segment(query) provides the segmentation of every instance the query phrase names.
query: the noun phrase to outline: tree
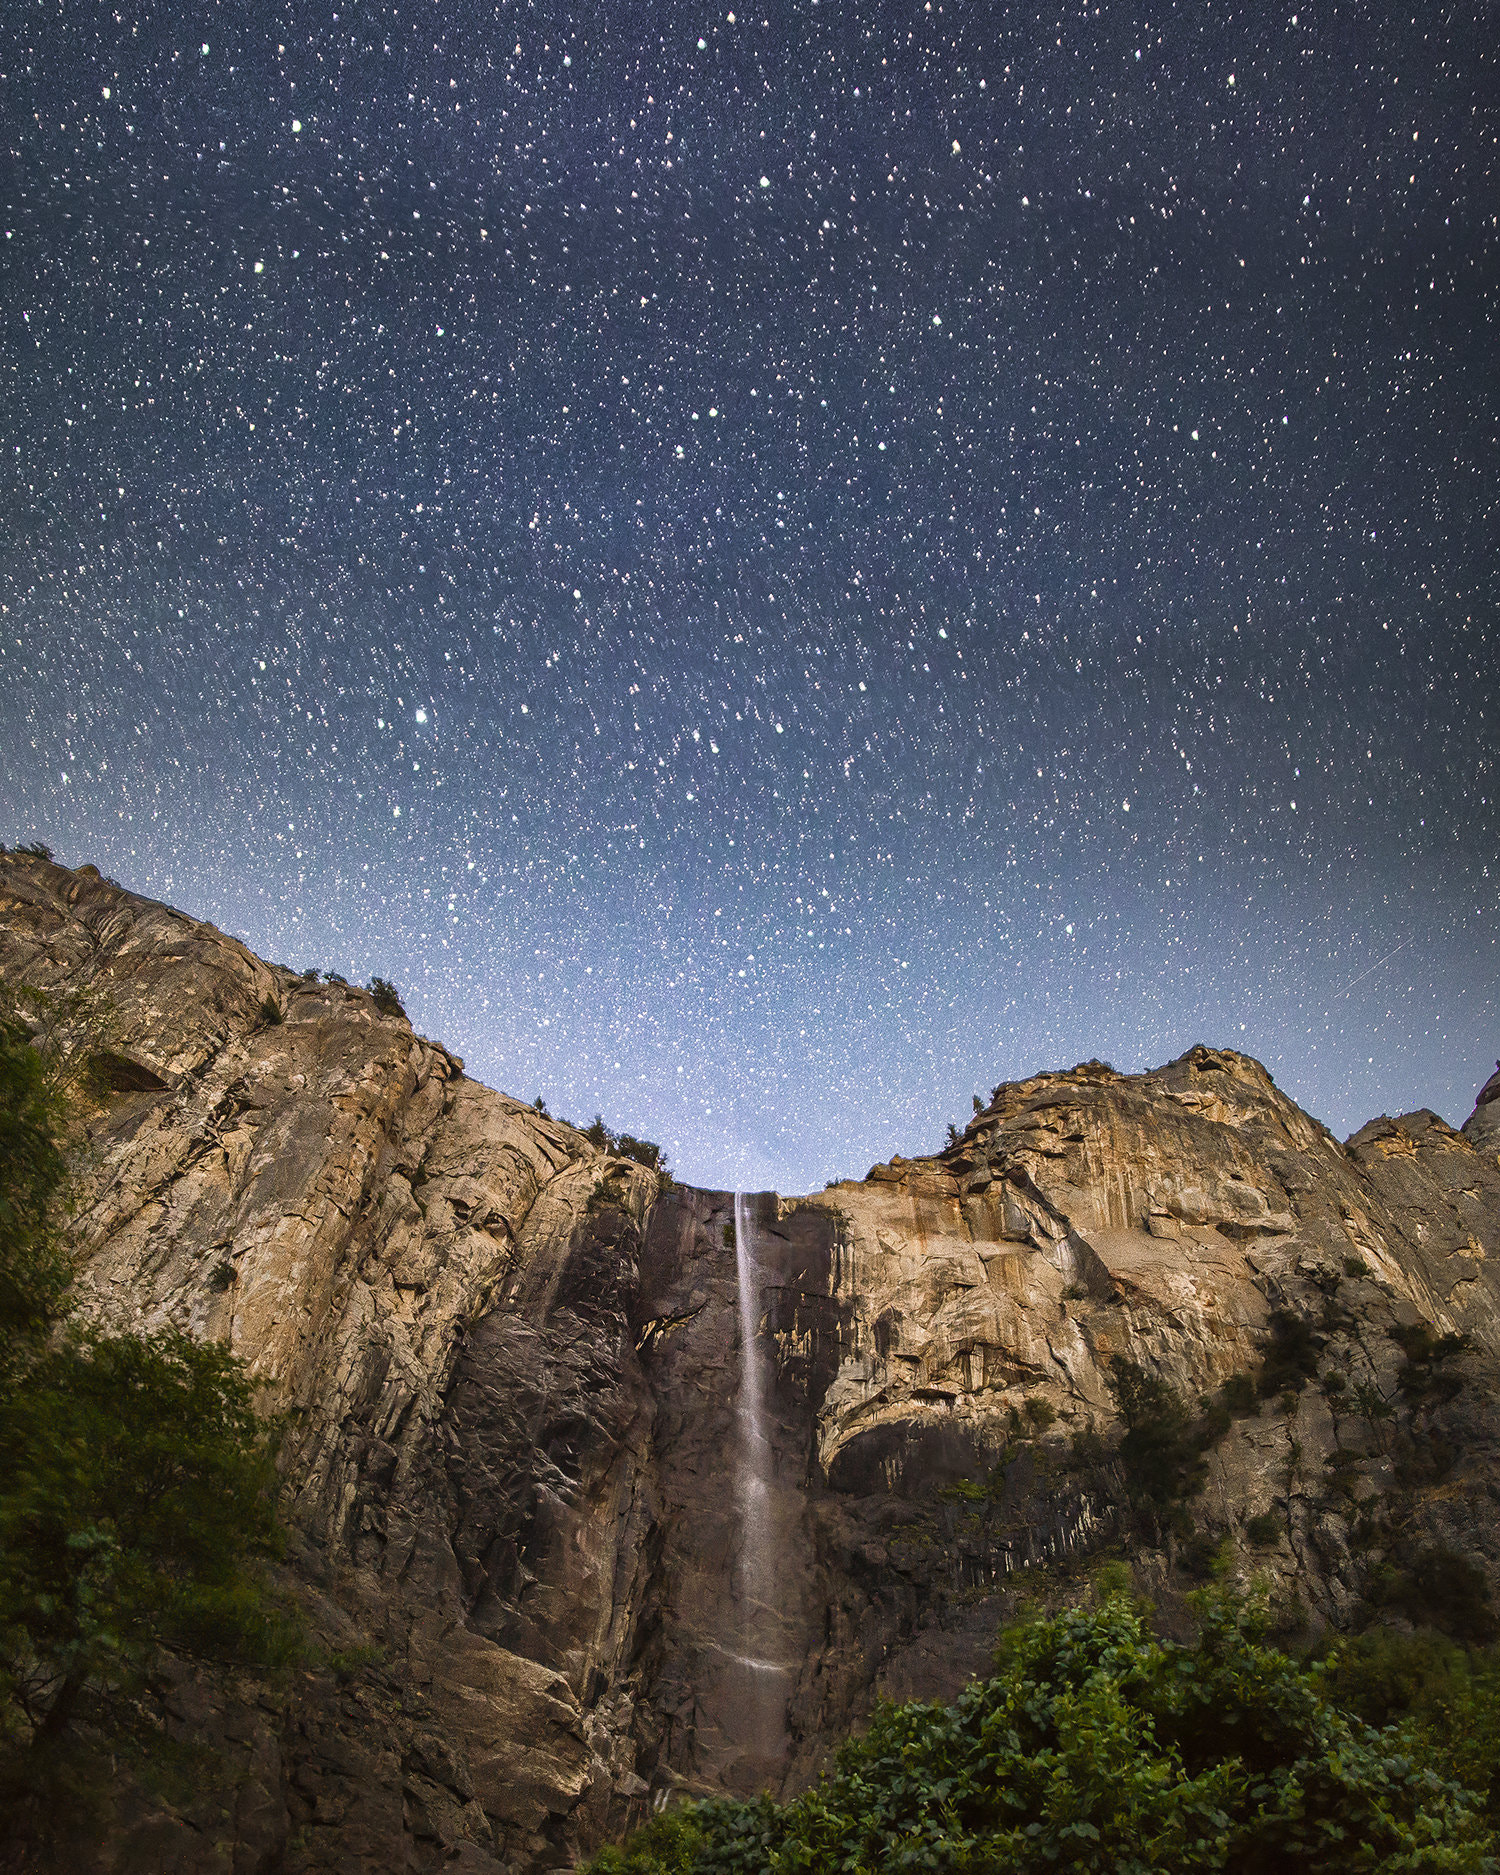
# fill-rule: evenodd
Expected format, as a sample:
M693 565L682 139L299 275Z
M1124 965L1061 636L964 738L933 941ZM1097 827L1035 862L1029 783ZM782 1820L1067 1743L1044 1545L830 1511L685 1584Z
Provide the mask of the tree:
M629 1159L656 1173L662 1185L670 1189L674 1182L664 1150L659 1143L636 1137L627 1133L615 1133L605 1123L601 1114L597 1113L588 1127L581 1129L584 1137L598 1150Z
M23 1755L3 1780L10 1797L29 1789L25 1762L69 1728L84 1706L105 1717L120 1693L137 1687L160 1650L265 1659L288 1646L288 1623L266 1588L259 1565L279 1547L271 1439L254 1412L250 1375L228 1350L173 1331L143 1336L69 1325L71 1269L57 1226L67 1182L67 1132L90 1049L67 1046L67 1036L98 1038L90 1001L23 990L6 993L0 1016L0 1741Z
M942 1871L958 1875L1267 1875L1294 1869L1325 1875L1389 1869L1457 1872L1490 1868L1493 1844L1473 1793L1418 1762L1396 1730L1378 1730L1341 1711L1328 1697L1322 1672L1264 1645L1256 1612L1220 1598L1200 1598L1200 1637L1190 1647L1151 1638L1138 1607L1117 1595L1099 1607L1023 1624L1004 1637L994 1678L972 1684L953 1705L882 1706L863 1737L846 1745L823 1782L790 1803L713 1801L682 1807L596 1860L598 1875L756 1875L761 1871Z
M254 1657L279 1645L278 1615L246 1565L278 1552L272 1455L254 1414L250 1377L227 1349L168 1330L150 1337L79 1332L45 1355L0 1407L4 1483L0 1488L0 1693L16 1707L34 1737L55 1736L71 1722L86 1690L105 1698L132 1685L164 1646L202 1657Z
M63 1123L62 1097L41 1053L31 1046L30 1032L12 1009L0 1014L0 1394L8 1389L60 1314L71 1274L51 1227L54 1205L65 1178L65 1162L58 1143Z
M376 974L371 977L367 986L379 1012L385 1015L405 1018L406 1012L394 983Z

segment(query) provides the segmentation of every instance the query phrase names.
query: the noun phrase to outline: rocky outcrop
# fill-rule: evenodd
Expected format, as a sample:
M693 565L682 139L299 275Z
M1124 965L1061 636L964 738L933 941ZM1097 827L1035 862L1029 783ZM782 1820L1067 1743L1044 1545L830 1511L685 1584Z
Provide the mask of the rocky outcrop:
M954 1147L800 1199L761 1193L750 1208L756 1347L767 1381L765 1519L779 1558L776 1596L755 1592L741 1564L743 1418L733 1195L676 1187L465 1075L462 1062L357 989L265 963L226 935L82 870L0 856L0 975L108 998L107 1095L90 1121L73 1227L87 1307L131 1327L171 1322L232 1344L281 1414L292 1579L328 1664L265 1684L178 1672L160 1688L170 1726L213 1743L218 1771L181 1802L124 1798L97 1871L516 1871L566 1866L676 1792L802 1784L880 1692L941 1696L980 1666L1019 1583L1035 1594L1103 1553L1124 1553L1168 1602L1212 1551L1267 1574L1317 1622L1348 1623L1447 1583L1449 1624L1486 1620L1485 1585L1500 1580L1495 1384L1500 1375L1500 1074L1461 1134L1428 1113L1374 1121L1343 1146L1280 1094L1257 1062L1205 1047L1144 1076L1092 1064L1000 1088ZM1142 1509L1116 1459L1113 1375L1134 1361L1203 1413L1206 1483L1180 1503Z

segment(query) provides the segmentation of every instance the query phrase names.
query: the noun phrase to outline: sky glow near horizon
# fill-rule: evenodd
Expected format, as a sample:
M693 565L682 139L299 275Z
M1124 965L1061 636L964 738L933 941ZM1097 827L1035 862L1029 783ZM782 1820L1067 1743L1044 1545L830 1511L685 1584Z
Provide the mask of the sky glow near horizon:
M416 1022L507 1092L657 1139L692 1183L799 1191L931 1147L998 1081L1096 1056L1135 1070L1205 1041L1245 1049L1334 1131L1424 1104L1461 1123L1500 1050L1497 546L1497 68L1481 8L849 6L694 9L673 1L650 14L537 6L134 8L84 24L23 4L0 20L0 105L13 155L0 206L0 839L36 840L236 933L273 960L395 979Z

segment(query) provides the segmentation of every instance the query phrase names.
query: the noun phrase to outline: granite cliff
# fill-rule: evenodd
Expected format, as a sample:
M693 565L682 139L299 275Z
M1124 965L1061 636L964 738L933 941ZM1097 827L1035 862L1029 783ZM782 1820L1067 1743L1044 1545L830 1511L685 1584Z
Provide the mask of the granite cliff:
M1000 1087L955 1145L806 1197L755 1196L740 1219L762 1400L757 1510L777 1563L772 1594L746 1562L746 1412L734 1195L675 1186L464 1074L462 1061L357 990L266 963L212 926L36 856L0 855L0 976L50 989L89 986L109 996L108 1093L90 1115L71 1229L88 1310L125 1326L174 1323L233 1345L282 1417L290 1580L329 1663L276 1681L165 1671L158 1692L170 1729L213 1747L215 1771L172 1799L125 1789L93 1869L247 1874L564 1868L675 1792L802 1784L879 1694L944 1696L984 1663L997 1624L1019 1593L1056 1594L1101 1556L1123 1554L1168 1607L1207 1563L1262 1572L1311 1625L1416 1614L1481 1634L1500 1575L1500 1073L1460 1132L1428 1112L1374 1120L1343 1145L1280 1093L1253 1059L1207 1046L1139 1076L1094 1063ZM1201 1484L1145 1503L1118 1451L1117 1380L1131 1362L1191 1407Z

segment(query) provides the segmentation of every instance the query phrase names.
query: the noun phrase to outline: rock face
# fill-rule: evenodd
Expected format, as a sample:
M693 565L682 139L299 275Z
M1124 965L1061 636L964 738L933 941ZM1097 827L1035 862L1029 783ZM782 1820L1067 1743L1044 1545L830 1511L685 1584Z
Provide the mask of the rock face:
M1486 1585L1499 1585L1500 1072L1461 1133L1428 1112L1373 1121L1342 1146L1242 1055L1202 1047L1152 1074L1121 1076L1098 1063L1000 1088L954 1147L800 1199L759 1194L744 1215L765 1406L760 1516L776 1550L774 1596L746 1567L746 1424L733 1195L674 1186L463 1074L462 1062L354 989L267 964L215 928L38 857L0 855L0 972L7 980L108 993L110 1095L91 1122L73 1227L88 1308L121 1326L173 1323L232 1344L285 1417L283 1465L297 1589L330 1663L281 1684L179 1674L162 1691L171 1725L215 1744L221 1769L191 1800L127 1803L93 1867L103 1871L524 1871L568 1866L675 1792L804 1784L877 1694L943 1696L981 1668L1018 1583L1040 1593L1104 1553L1124 1554L1169 1604L1214 1548L1296 1596L1315 1624L1426 1605L1459 1630L1487 1622ZM1206 1415L1202 1489L1145 1506L1116 1457L1113 1376L1130 1361Z

